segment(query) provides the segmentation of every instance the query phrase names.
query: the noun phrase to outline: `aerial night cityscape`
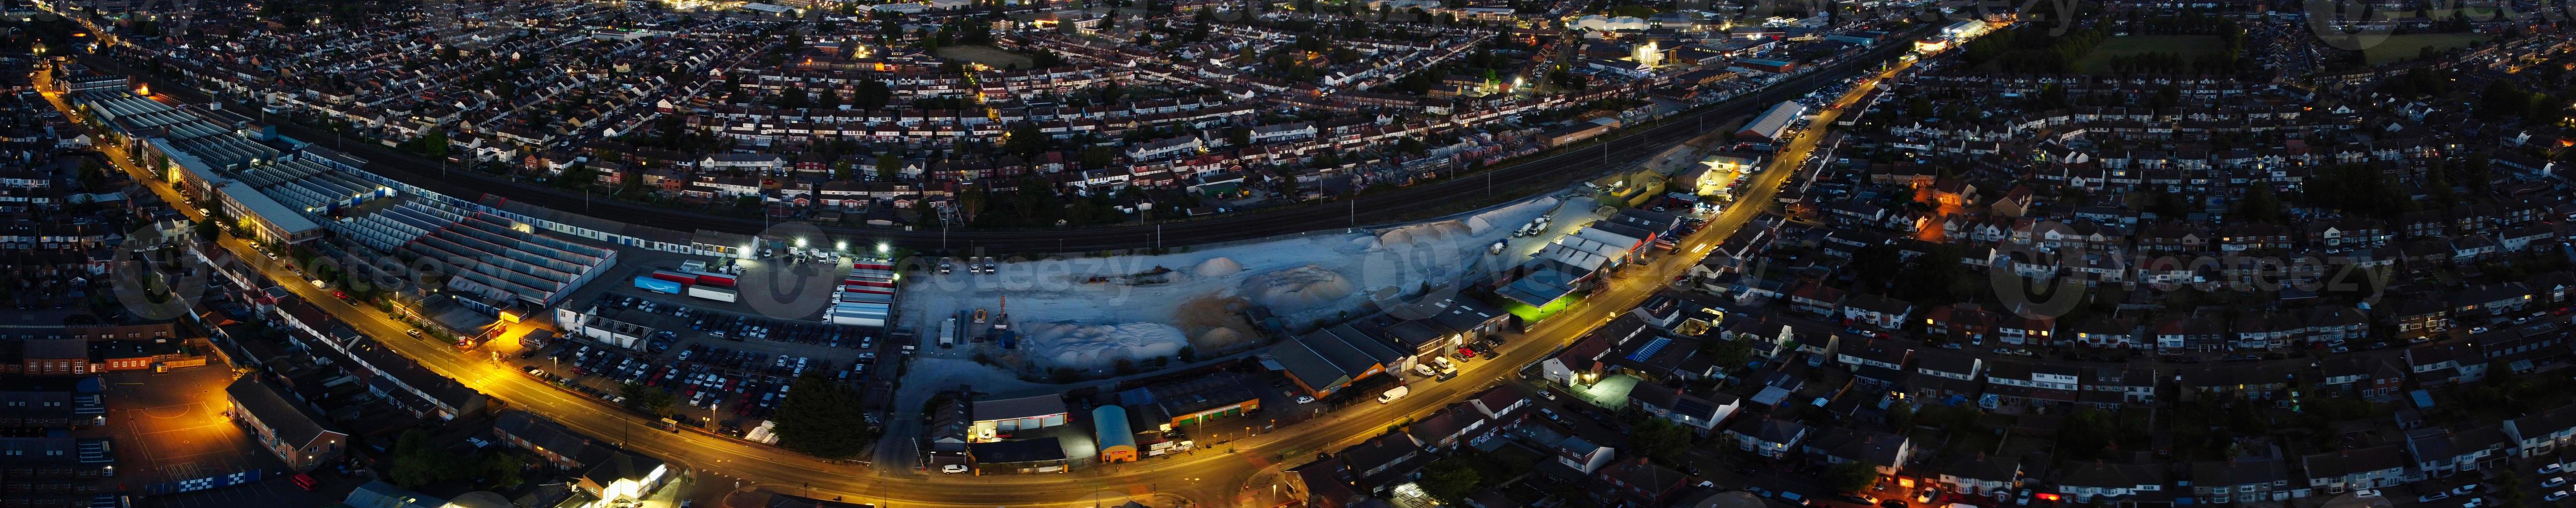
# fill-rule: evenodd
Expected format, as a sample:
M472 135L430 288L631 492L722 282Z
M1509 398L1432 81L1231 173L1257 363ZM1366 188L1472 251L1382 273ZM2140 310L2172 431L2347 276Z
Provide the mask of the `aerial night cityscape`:
M2511 0L0 0L0 390L0 508L2535 508L2576 506L2576 71L2576 2Z

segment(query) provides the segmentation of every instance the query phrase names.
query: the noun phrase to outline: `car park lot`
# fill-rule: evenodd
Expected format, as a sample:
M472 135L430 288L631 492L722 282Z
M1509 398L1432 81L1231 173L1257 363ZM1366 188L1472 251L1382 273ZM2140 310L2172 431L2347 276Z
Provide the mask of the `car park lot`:
M613 403L626 403L623 387L627 382L670 393L674 400L665 412L680 415L679 422L738 434L776 411L799 376L812 374L857 386L888 376L879 360L890 360L883 329L786 320L699 309L617 293L602 294L597 305L629 309L647 314L655 331L634 349L575 338L522 354L522 372Z
M117 490L118 486L138 488L157 483L213 477L255 469L278 472L286 465L260 446L247 431L224 414L229 408L223 392L234 378L232 370L214 367L195 367L156 373L137 371L104 374L110 412L107 425L79 431L81 437L106 437L114 439L114 475L96 480L104 492ZM318 506L335 497L308 492L291 484L285 475L270 475L259 482L153 497L156 506L206 508L236 506ZM339 472L339 463L318 468L311 474L339 492L364 481Z

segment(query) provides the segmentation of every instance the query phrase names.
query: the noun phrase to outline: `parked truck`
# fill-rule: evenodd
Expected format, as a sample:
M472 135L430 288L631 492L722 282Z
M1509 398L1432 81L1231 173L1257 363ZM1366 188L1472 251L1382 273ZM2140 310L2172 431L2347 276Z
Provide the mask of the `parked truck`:
M944 320L939 331L938 338L940 347L953 347L956 342L956 337L959 331L957 318L951 317Z
M688 286L687 296L726 302L734 302L738 300L737 292L729 289L704 285Z

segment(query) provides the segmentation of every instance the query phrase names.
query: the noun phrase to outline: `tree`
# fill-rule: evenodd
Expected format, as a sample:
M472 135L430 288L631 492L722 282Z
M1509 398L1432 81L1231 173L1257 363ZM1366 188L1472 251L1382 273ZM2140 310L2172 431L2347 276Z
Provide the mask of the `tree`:
M784 401L773 419L781 446L797 452L824 458L837 458L855 455L873 441L877 430L865 424L865 413L858 394L845 385L833 382L817 373L810 373L797 379L790 389L791 396Z
M896 179L900 174L903 167L903 159L890 152L879 154L875 166L877 181L891 181Z
M2241 220L2270 222L2280 220L2283 211L2280 201L2268 185L2258 185L2253 186L2236 204L2235 216Z
M449 146L447 137L442 130L433 130L419 139L421 144L420 149L422 153L434 159L444 158L448 154Z
M105 170L93 159L83 158L80 165L78 177L84 188L94 191L102 189L108 180Z
M636 382L627 382L620 386L620 395L625 398L624 405L630 409L658 416L674 402L676 397L667 391L652 388Z
M1741 340L1709 340L1702 342L1702 352L1710 356L1712 362L1721 369L1725 371L1732 371L1744 368L1749 363L1752 347Z
M1101 146L1095 146L1083 149L1080 162L1084 168L1104 168L1114 163L1117 153L1113 148Z
M851 102L854 109L867 110L875 110L883 107L890 101L892 94L890 86L882 81L871 80L860 83Z
M1827 487L1843 493L1862 491L1869 488L1880 478L1875 465L1857 461L1840 463L1829 469L1819 478Z
M195 226L195 233L200 241L214 241L218 240L221 229L214 217L209 216L204 220L198 221Z
M1660 464L1671 466L1680 464L1682 453L1690 448L1692 435L1688 429L1663 418L1650 418L1642 424L1635 427L1632 432L1631 439L1632 446L1640 450L1649 458Z
M1040 152L1045 150L1049 141L1046 135L1040 131L1037 125L1032 122L1023 122L1009 129L1004 145L1004 151L1026 158L1033 158Z
M456 467L460 461L454 454L429 442L430 436L426 430L412 429L403 433L397 440L394 450L393 465L387 475L393 484L407 488L414 488L447 479L463 468Z
M1468 495L1485 480L1480 473L1463 453L1443 458L1426 465L1418 484L1426 494L1446 505L1464 506Z
M1875 292L1886 284L1896 281L1904 276L1904 264L1899 248L1885 244L1873 244L1855 252L1848 266L1856 278L1856 288Z
M500 490L504 490L520 486L525 482L519 473L523 470L524 460L516 455L508 453L493 453L486 456L484 461L480 464L484 478Z

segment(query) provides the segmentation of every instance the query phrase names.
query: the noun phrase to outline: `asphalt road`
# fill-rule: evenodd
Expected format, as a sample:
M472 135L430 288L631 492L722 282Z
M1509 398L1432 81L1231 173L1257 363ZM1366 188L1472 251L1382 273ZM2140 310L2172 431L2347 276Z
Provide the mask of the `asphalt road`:
M1909 47L1906 37L1890 37L1892 41L1819 70L1693 114L1676 117L1632 135L1471 176L1421 184L1326 203L1228 214L1198 220L1054 230L949 231L822 227L826 234L888 242L918 250L981 248L1005 251L1068 252L1201 244L1398 221L1422 216L1452 203L1452 197L1491 193L1515 197L1548 191L1591 178L1690 139L1734 116L1751 114L1850 76L1854 69L1890 58ZM436 163L371 142L345 140L333 147L371 161L368 170L430 190L459 197L497 196L550 209L682 231L702 229L757 235L775 223L759 219L716 215L603 199L588 199L580 193L509 180L469 170L442 170ZM199 90L146 75L107 58L85 58L80 61L102 72L148 78L157 92L202 104L214 100ZM275 125L283 135L314 142L329 142L335 135L286 121Z
M1366 404L1260 436L1210 446L1190 455L1136 463L1102 466L1070 474L974 476L874 470L860 465L822 460L758 444L691 431L660 431L624 409L558 389L482 352L462 352L449 345L405 337L407 326L373 309L351 305L305 283L280 285L432 370L456 379L510 407L546 416L588 436L687 467L701 485L722 486L730 479L745 479L740 488L766 487L820 497L838 497L888 506L1071 506L1121 503L1131 497L1154 495L1180 497L1203 505L1232 506L1256 472L1273 465L1300 463L1319 450L1335 450L1383 432L1391 422L1418 417L1507 379L1524 366L1587 333L1657 291L1762 210L1825 129L1811 129L1790 143L1756 179L1738 206L1726 208L1697 233L1679 242L1679 251L1621 269L1586 300L1529 329L1522 338L1498 349L1499 356L1466 364L1460 377L1445 383L1415 383L1413 395L1382 406ZM301 280L282 262L266 258L242 240L228 238L220 244L276 281ZM152 179L112 147L105 147L109 160L174 203L186 202L164 183ZM1814 125L1828 125L1839 111L1827 111ZM1865 89L1856 88L1840 100L1846 104ZM196 220L192 206L179 208Z

